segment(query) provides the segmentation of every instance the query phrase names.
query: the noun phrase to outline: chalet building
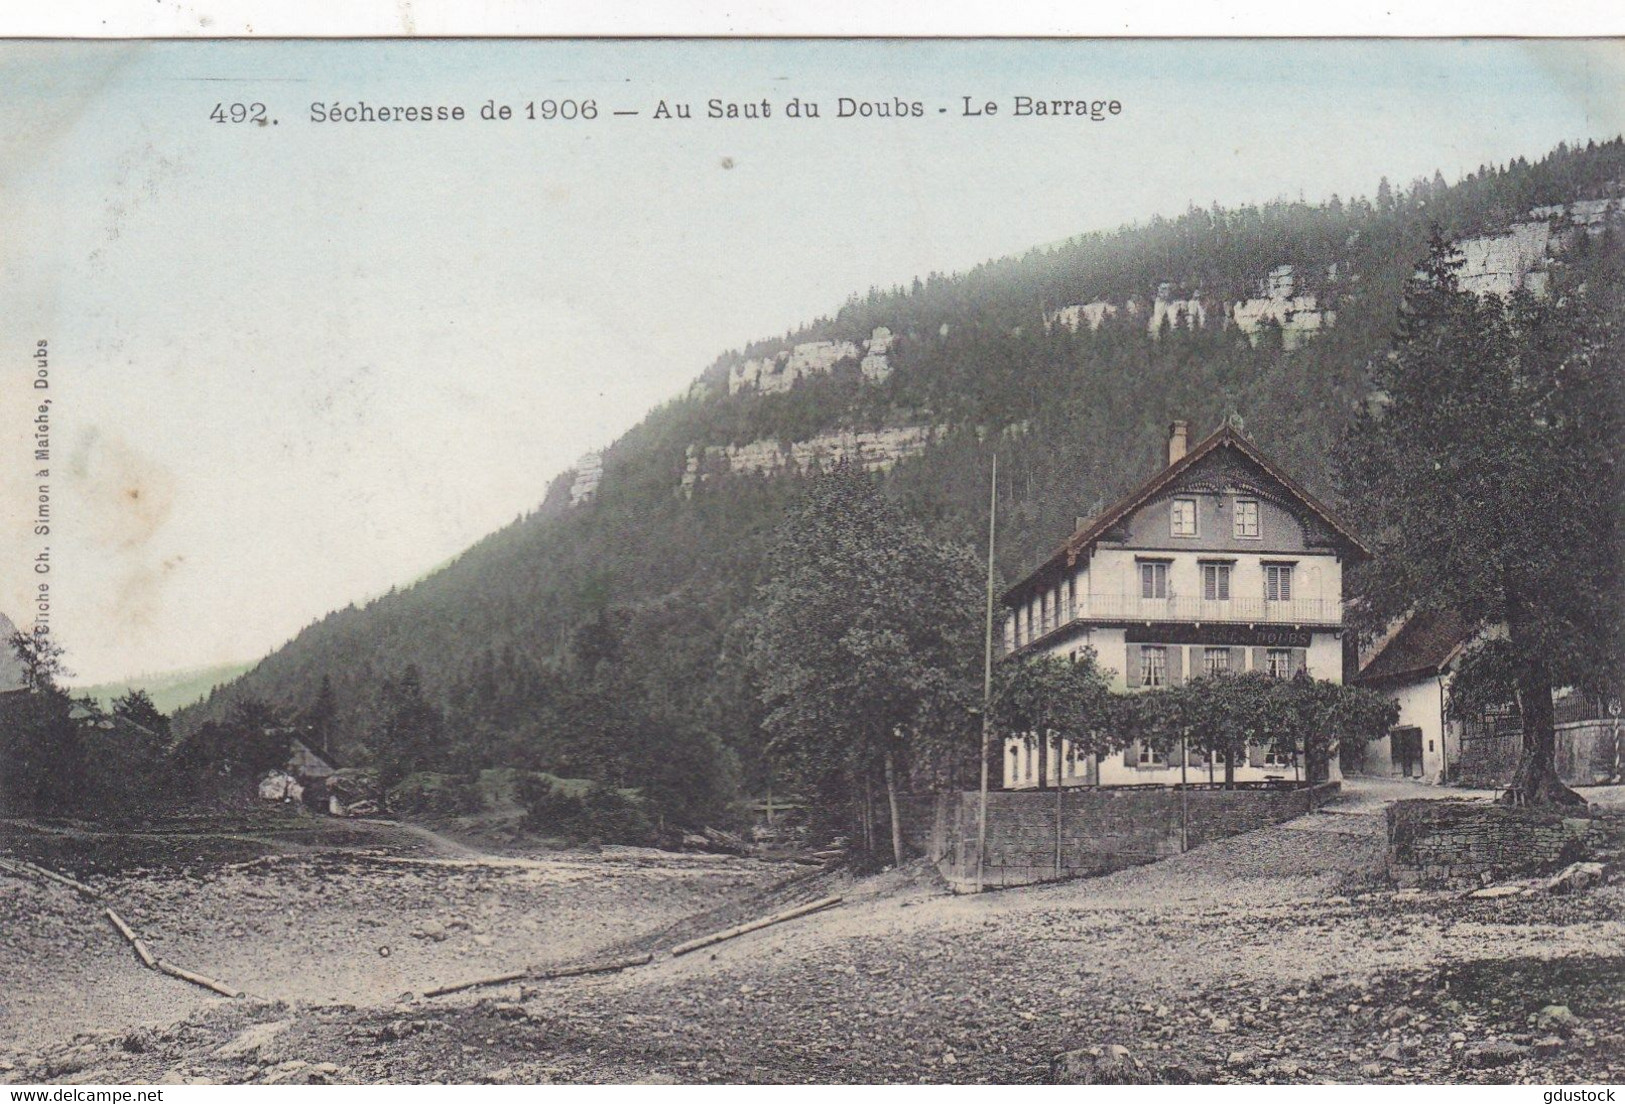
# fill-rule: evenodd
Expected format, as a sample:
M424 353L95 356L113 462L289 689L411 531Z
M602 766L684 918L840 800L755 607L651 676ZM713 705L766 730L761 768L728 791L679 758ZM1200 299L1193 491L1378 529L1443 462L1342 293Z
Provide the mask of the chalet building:
M1343 680L1343 569L1370 554L1335 516L1229 424L1190 447L1187 422L1175 421L1170 430L1167 467L1099 516L1080 519L1073 535L1038 568L1004 593L1006 655L1043 654L1070 656L1091 647L1117 690L1173 686L1193 677L1256 669L1287 678L1303 670L1316 679ZM1133 745L1124 753L1099 759L1077 753L1064 741L1046 783L1064 786L1163 784L1194 781L1224 778L1224 767L1192 753L1188 763L1172 762L1148 747ZM1295 779L1301 766L1257 747L1233 771L1237 782ZM1004 748L1004 785L1011 790L1038 787L1039 754L1017 738Z
M283 767L269 772L259 781L260 798L267 800L297 802L303 799L307 789L314 785L325 786L339 768L330 755L290 729L274 730L288 736L288 757Z
M1366 662L1353 682L1391 697L1399 707L1399 717L1388 738L1367 742L1360 771L1369 775L1411 778L1432 783L1445 782L1460 757L1462 725L1450 718L1447 707L1450 682L1463 651L1475 635L1475 627L1455 611L1422 611L1411 616Z
M1354 680L1357 684L1389 696L1399 708L1399 718L1387 738L1367 742L1359 771L1368 775L1411 778L1431 784L1454 783L1489 788L1509 785L1522 757L1522 721L1513 702L1474 717L1453 717L1448 707L1451 685L1464 652L1477 641L1504 633L1504 626L1478 627L1460 614L1448 610L1415 612L1373 650ZM1555 766L1564 783L1575 787L1615 783L1625 775L1625 731L1609 703L1568 688L1554 688Z

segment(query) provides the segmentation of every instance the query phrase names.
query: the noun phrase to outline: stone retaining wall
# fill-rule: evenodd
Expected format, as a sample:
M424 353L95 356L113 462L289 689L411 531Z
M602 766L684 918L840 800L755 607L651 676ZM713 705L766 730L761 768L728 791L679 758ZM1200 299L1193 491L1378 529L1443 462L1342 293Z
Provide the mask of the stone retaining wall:
M1586 859L1616 859L1625 848L1625 817L1595 813L1582 808L1514 808L1489 802L1415 799L1396 802L1387 808L1387 867L1390 878L1401 888L1471 888L1499 880L1553 872L1570 863Z
M981 874L989 887L1024 885L1103 873L1155 861L1205 843L1291 819L1325 803L1341 788L1336 781L1309 788L1235 789L1192 788L1183 790L1157 787L1084 787L1045 791L996 791L988 794L987 855ZM960 888L972 886L977 877L978 793L966 792L910 797L901 804L904 840L911 849L932 859L951 883Z

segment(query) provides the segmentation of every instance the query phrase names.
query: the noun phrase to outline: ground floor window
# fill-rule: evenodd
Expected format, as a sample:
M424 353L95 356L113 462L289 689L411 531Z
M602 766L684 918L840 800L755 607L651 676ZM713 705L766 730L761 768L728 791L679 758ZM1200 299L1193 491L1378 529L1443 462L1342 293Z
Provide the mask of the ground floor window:
M1230 649L1226 647L1208 647L1204 649L1204 672L1210 676L1220 675L1230 672Z
M1289 649L1269 649L1267 653L1267 670L1272 677L1281 678L1290 678L1294 673L1293 651Z
M1158 687L1167 685L1167 657L1166 648L1159 646L1143 646L1141 650L1141 685L1148 687Z

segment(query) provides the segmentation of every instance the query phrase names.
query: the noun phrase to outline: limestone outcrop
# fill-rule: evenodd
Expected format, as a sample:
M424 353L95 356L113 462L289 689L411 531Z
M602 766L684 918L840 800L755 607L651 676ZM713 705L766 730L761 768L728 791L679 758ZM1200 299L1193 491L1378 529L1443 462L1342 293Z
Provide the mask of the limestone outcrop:
M705 479L727 474L793 474L829 468L844 458L868 471L887 471L903 459L922 453L946 428L932 425L911 425L872 431L842 431L787 444L770 437L735 446L691 446L679 489L686 496Z

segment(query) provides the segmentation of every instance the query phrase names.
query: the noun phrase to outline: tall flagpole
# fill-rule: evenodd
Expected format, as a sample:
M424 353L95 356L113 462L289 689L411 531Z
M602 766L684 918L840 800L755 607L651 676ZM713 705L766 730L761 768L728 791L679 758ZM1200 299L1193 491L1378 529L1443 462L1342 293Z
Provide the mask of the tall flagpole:
M989 773L988 763L991 738L991 718L990 714L992 681L994 594L994 569L997 487L997 456L995 451L992 463L988 541L983 703L982 708L982 728L976 885L979 893L985 888L984 881Z

